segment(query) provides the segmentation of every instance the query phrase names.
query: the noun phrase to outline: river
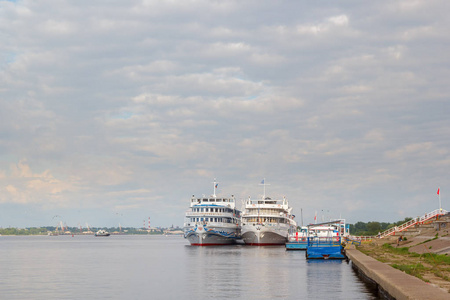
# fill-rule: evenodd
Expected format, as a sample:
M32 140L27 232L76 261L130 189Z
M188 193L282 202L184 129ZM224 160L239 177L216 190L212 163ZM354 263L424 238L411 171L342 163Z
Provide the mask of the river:
M360 280L351 267L351 262L330 260L326 261L306 260L304 252L298 251L286 251L284 247L253 247L249 246L193 247L180 236L136 236L126 235L105 237L83 236L0 236L0 291L1 299L379 299L372 289Z

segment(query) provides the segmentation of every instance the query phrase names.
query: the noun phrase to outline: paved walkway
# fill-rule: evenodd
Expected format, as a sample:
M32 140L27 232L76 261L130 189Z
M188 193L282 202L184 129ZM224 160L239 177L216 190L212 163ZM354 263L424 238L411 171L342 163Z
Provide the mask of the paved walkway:
M407 274L388 265L378 261L366 255L355 249L346 249L346 253L351 262L356 266L368 277L372 279L394 298L399 300L404 299L411 299L424 300L428 299L433 300L450 300L450 293L448 293L442 289L431 285L413 276Z

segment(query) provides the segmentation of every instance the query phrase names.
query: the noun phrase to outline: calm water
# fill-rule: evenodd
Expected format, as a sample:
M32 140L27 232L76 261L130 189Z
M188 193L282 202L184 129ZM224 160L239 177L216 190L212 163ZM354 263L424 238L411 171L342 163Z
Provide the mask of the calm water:
M0 299L7 299L265 299L378 299L357 276L347 261L306 261L304 252L296 251L285 251L284 247L254 247L236 246L214 247L192 247L181 237L149 236L117 236L105 237L83 236L54 236L18 237L0 236Z

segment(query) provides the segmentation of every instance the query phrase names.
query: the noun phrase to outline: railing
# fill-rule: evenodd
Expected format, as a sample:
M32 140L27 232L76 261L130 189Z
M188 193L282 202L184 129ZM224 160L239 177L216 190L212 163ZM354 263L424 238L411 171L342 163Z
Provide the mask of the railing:
M388 236L393 235L397 232L401 232L416 224L420 224L437 216L444 215L448 213L449 212L443 209L437 209L420 217L415 218L405 223L395 227L389 229L376 236L379 238L383 238Z
M350 241L355 241L360 243L361 242L366 241L370 241L375 237L373 236L355 236L352 235L348 236L347 240Z
M308 242L308 247L328 247L341 246L341 237L339 236L335 236L333 237L309 237L307 238Z
M194 216L225 216L232 215L232 212L187 212L186 215L187 217Z

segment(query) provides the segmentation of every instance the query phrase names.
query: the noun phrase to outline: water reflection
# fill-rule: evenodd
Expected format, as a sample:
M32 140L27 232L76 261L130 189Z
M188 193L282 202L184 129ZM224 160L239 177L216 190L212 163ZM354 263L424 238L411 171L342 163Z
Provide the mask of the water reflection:
M377 299L355 275L348 262L339 260L306 260L304 252L292 251L285 251L284 247L249 247L243 246L193 247L187 246L185 250L189 259L187 259L189 276L187 278L191 292L199 298L267 299L322 299L331 297L335 299Z

